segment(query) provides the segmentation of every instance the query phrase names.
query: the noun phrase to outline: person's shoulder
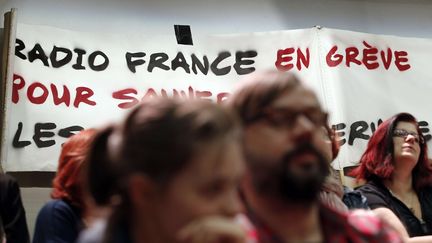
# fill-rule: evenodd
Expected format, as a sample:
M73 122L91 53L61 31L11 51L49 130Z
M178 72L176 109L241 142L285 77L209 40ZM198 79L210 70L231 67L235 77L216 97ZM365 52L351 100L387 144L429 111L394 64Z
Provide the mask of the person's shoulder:
M12 176L8 174L4 173L0 173L0 182L6 181L7 182L16 182L16 179Z
M399 233L391 227L384 221L380 218L372 211L368 210L363 210L359 209L350 211L347 215L347 223L353 230L351 231L352 237L361 239L365 239L369 242L403 242L403 241Z
M343 203L350 209L358 209L360 208L365 209L369 209L368 203L367 202L367 198L360 192L362 191L356 191L352 189L345 186L344 187L344 194L342 198Z
M381 191L383 189L381 184L379 182L373 181L368 181L368 182L354 189L356 190L353 191L369 192L373 191L371 192Z
M70 209L70 206L64 201L60 199L55 199L47 202L47 203L42 207L46 209L57 210Z
M367 202L371 208L375 208L373 206L374 204L385 205L389 204L389 199L391 195L389 191L380 183L372 181L370 181L364 185L359 187L354 190L355 192L359 192L364 196L367 198Z
M56 219L61 218L71 218L75 219L78 216L74 210L68 203L63 200L59 199L55 199L47 202L40 210L38 218L39 217L52 217Z
M14 186L18 187L18 183L16 179L10 175L9 174L1 173L0 174L0 187L3 188L9 188Z
M8 174L0 173L0 202L3 204L8 204L7 201L11 201L15 199L12 198L20 197L20 191L18 183L16 179Z
M50 214L54 211L57 205L61 205L61 202L58 202L61 200L50 200L43 205L39 211L38 216L38 217L42 217Z

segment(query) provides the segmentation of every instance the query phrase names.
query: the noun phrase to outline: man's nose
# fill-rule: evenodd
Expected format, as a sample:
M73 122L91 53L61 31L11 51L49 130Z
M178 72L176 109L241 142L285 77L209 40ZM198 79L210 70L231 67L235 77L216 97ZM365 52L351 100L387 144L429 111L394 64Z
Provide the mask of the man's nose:
M302 114L299 114L296 119L295 125L293 128L292 134L294 135L294 139L298 142L301 142L309 140L312 138L313 132L317 130L316 128L317 128L315 124L306 116Z

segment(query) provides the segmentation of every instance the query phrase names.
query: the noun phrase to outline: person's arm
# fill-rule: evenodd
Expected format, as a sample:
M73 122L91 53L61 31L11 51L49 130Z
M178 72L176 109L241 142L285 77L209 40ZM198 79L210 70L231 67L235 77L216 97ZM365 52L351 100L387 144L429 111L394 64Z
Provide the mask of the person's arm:
M240 225L236 223L233 219L226 218L218 216L209 216L194 221L190 223L183 228L179 231L177 237L180 242L195 243L199 243L203 242L208 243L242 243L246 242L246 233Z
M405 242L410 243L428 243L432 242L432 236L424 236L412 237L410 238L404 226L397 216L390 209L381 207L383 208L377 208L373 210L377 215L377 216L383 220L388 224L398 231L405 240Z
M407 241L407 243L428 243L432 242L432 235L428 236L421 236L409 238Z
M372 210L376 215L399 232L404 239L406 240L410 239L407 231L402 223L396 215L389 209L384 207L380 207Z
M24 208L22 203L20 191L18 184L15 179L8 175L2 174L0 180L1 194L2 194L0 210L4 229L6 237L8 243L26 243L30 242L29 232L28 231Z

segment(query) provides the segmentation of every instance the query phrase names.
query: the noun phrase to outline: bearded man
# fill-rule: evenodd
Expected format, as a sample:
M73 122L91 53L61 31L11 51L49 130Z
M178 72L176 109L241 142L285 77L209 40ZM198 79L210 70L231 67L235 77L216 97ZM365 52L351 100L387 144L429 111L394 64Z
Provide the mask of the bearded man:
M248 231L249 242L268 243L299 242L349 242L353 243L368 242L402 242L399 234L370 212L366 211L338 212L326 206L318 200L318 195L329 172L329 162L324 155L328 148L322 130L327 124L327 113L323 111L315 93L299 81L293 74L270 71L252 74L234 94L228 99L227 104L239 115L244 127L243 144L248 170L241 186L241 190L247 213L240 219Z

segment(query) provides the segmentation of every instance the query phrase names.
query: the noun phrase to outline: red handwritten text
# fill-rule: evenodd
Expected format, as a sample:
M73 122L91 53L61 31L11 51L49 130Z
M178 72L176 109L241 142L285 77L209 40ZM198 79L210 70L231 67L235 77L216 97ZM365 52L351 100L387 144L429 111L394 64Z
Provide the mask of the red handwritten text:
M366 69L371 70L379 68L381 66L387 70L393 65L400 71L405 71L411 68L411 66L408 62L408 53L405 51L393 51L390 47L385 50L380 50L377 48L372 46L365 41L363 41L364 46L363 50L356 47L348 47L338 52L338 45L333 46L327 54L326 59L327 65L330 67L334 67L339 66L343 61L346 67L350 67L353 65L364 66Z
M310 55L309 48L306 48L306 54L299 48L295 49L292 47L284 49L279 49L277 52L277 59L275 63L276 68L280 71L288 71L294 68L294 64L293 63L295 57L296 59L295 61L296 69L300 71L302 69L302 65L308 68L310 63Z

